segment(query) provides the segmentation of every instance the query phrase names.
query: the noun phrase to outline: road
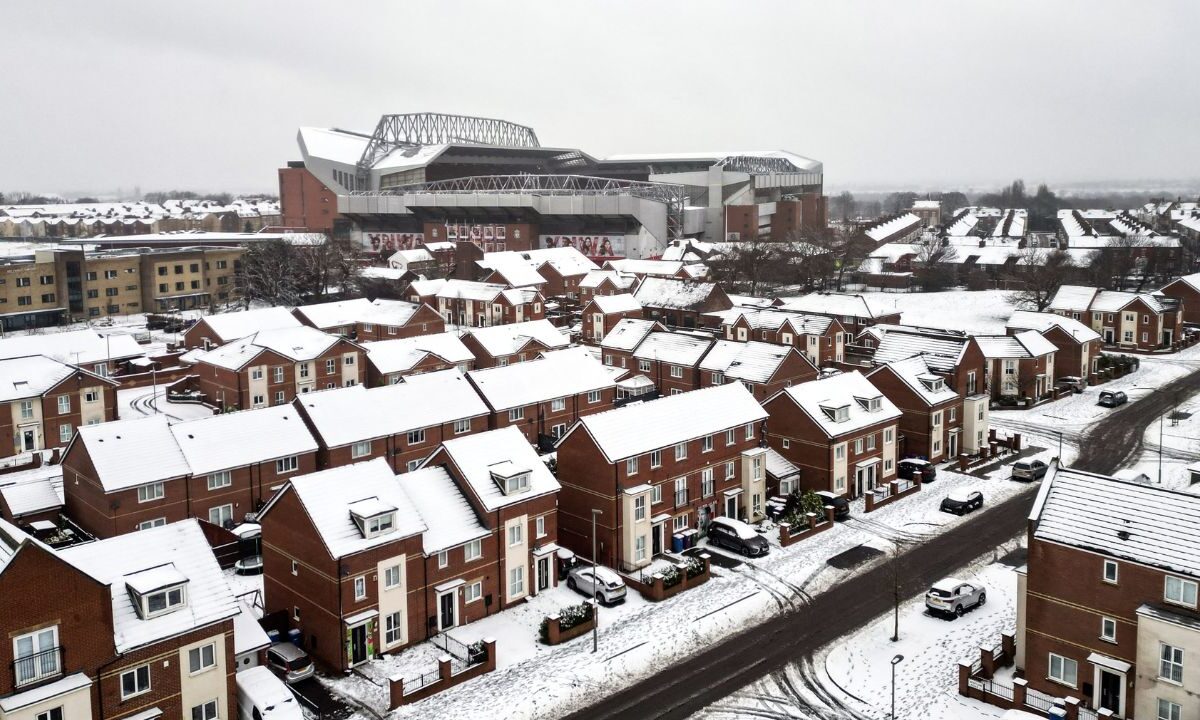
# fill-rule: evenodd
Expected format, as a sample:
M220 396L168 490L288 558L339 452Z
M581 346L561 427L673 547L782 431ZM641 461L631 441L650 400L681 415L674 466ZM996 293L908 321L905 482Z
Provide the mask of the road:
M879 590L893 587L892 563L882 563L813 597L801 610L780 615L737 634L680 663L608 697L590 707L567 716L572 720L589 720L655 718L682 720L766 675L811 655L818 649L853 632L892 607L892 593ZM1025 531L1026 519L1038 486L1032 485L1017 495L978 514L975 518L900 554L901 600L916 597L933 582L948 575ZM1142 400L1113 412L1081 434L1082 451L1074 467L1097 473L1114 473L1140 449L1146 428L1180 398L1200 392L1200 370L1172 382Z

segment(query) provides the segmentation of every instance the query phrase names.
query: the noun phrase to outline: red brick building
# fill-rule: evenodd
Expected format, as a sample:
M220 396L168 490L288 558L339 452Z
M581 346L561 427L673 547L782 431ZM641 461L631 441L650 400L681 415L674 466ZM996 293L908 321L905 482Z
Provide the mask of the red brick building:
M597 296L588 301L584 306L582 312L582 341L589 344L599 344L620 321L626 318L641 319L643 314L641 305L632 294L620 294Z
M717 283L655 277L646 277L638 287L634 297L642 304L644 317L671 326L683 328L695 328L704 326L706 321L705 315L733 308L733 302Z
M712 517L725 516L755 521L763 515L766 499L765 450L760 444L765 411L740 384L728 384L634 405L582 418L558 444L558 473L562 483L559 512L561 542L582 557L592 557L592 510L598 510L595 560L604 565L630 570L648 565L653 556L671 548L673 534L689 531L704 532Z
M503 284L453 279L448 280L440 279L413 282L402 294L411 302L428 304L435 308L447 323L467 327L482 327L538 320L545 317L545 301L541 293L534 289L526 288L510 288Z
M637 346L631 354L630 371L646 376L653 381L660 395L674 395L698 389L704 385L703 373L700 369L700 362L714 345L716 341L705 335L676 332L651 332ZM608 355L616 352L605 349L603 354Z
M621 320L608 332L600 343L602 359L606 366L622 368L632 370L637 367L633 354L642 341L652 333L667 331L666 327L660 323L651 320L627 318Z
M702 384L709 385L738 382L747 388L760 403L787 387L816 379L820 372L805 355L793 347L753 341L747 342L720 340L714 343L699 364Z
M1058 349L1037 331L1025 330L1010 336L975 336L987 362L985 377L985 386L989 395L995 400L1027 398L1037 401L1052 395L1056 376L1055 359Z
M323 232L332 236L335 221L340 218L337 208L337 194L313 175L304 165L303 161L289 162L288 167L278 169L282 223L285 227L306 229L313 232Z
M1183 306L1176 298L1151 294L1103 290L1092 287L1063 285L1058 291L1048 307L1048 311L1077 320L1099 333L1104 344L1126 350L1147 351L1173 347L1179 340L1183 322Z
M208 349L235 341L263 330L298 327L302 324L286 307L272 307L252 310L205 315L184 331L182 338L182 345L188 349Z
M445 331L445 321L431 306L402 301L379 299L372 301L362 298L352 300L338 301L295 307L292 312L302 323L327 333L338 335L362 342L406 338Z
M1176 300L1182 308L1182 323L1194 325L1200 325L1200 273L1195 273L1190 275L1184 276L1165 285L1160 289L1158 294Z
M901 313L895 310L890 311L875 302L871 302L860 295L833 293L813 293L803 296L780 298L775 301L775 305L782 310L805 314L820 315L836 319L842 324L844 331L848 334L847 343L867 328L879 324L899 324L901 320Z
M41 355L0 359L0 436L8 438L8 442L0 444L0 458L51 448L67 446L81 427L117 419L116 398L116 382Z
M1078 377L1089 383L1097 381L1098 359L1101 353L1102 341L1100 335L1089 327L1072 318L1052 313L1037 313L1026 311L1016 311L1006 323L1006 332L1011 336L1027 330L1039 331L1056 348L1055 369L1058 378L1070 376Z
M614 270L592 270L580 279L578 286L578 299L581 304L589 302L593 297L630 293L635 292L640 279L635 275Z
M790 346L796 348L818 367L829 367L844 361L845 329L838 320L825 316L800 314L768 309L735 308L719 313L722 332L726 340L746 341L753 340Z
M456 368L464 374L475 368L475 357L454 331L400 339L363 343L362 348L366 354L368 387L377 387L395 383L405 376Z
M946 379L931 368L923 356L918 355L907 359L884 364L867 373L865 377L887 397L902 413L899 424L901 438L899 450L901 457L916 457L935 463L951 460L968 451L963 434L972 439L973 451L979 449L975 443L977 416L964 412L964 398L946 383ZM985 399L982 403L985 414L987 409ZM974 410L976 401L969 406Z
M463 343L474 356L476 369L499 367L535 359L543 352L564 348L570 343L568 337L548 320L539 319L526 322L467 329L462 336Z

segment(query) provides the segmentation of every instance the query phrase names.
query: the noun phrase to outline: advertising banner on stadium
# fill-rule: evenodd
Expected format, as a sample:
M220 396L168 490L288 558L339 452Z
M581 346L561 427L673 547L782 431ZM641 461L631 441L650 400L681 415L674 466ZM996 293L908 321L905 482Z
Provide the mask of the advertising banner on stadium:
M419 232L415 233L383 232L363 232L366 248L376 252L394 252L400 250L410 250L415 249L424 242L424 234Z
M593 257L625 257L625 235L584 235L541 235L539 244L540 248L573 247L586 256Z

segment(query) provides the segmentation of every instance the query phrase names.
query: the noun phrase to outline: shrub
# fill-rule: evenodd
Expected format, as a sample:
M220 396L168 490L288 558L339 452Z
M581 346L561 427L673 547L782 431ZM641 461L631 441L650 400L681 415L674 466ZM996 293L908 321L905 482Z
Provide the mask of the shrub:
M672 566L665 569L660 573L664 589L672 587L681 581L681 573L673 566Z
M560 631L565 631L586 622L591 619L594 608L590 603L586 603L564 607L558 611ZM539 630L539 639L544 644L548 644L549 640L548 630L549 624L549 618L543 618Z
M703 573L704 569L704 562L700 558L693 556L688 556L686 560L686 574L689 579L693 578Z

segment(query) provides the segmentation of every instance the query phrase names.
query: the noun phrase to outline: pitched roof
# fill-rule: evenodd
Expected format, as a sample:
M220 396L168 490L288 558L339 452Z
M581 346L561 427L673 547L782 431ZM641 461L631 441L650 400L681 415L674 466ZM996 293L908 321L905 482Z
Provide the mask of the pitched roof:
M119 653L182 634L234 617L241 610L196 520L183 521L59 550L60 557L110 588L112 607L114 642ZM186 579L186 606L145 620L139 618L126 583L137 585L148 573L160 578Z
M328 447L339 447L360 441L388 436L487 414L488 408L472 386L456 368L406 377L400 383L368 389L361 385L309 393L299 396L302 408L317 433Z
M182 422L170 426L170 430L193 474L203 475L222 470L232 469L317 450L317 443L297 410L288 404L225 414Z
M1036 524L1033 537L1200 578L1200 496L1058 466L1055 462L1044 479L1030 517Z
M801 469L773 448L768 447L766 454L766 472L777 479L783 479L799 475Z
M0 495L14 517L60 508L64 505L63 482L63 470L61 464L39 466L31 469L0 475Z
M437 297L451 299L457 298L470 300L490 302L506 289L507 285L452 279L441 281L429 281L442 283L434 292ZM414 288L419 283L413 283ZM427 294L423 292L419 294Z
M445 441L442 447L454 466L458 469L486 511L491 512L505 506L559 490L561 486L517 427L511 426ZM526 470L530 473L529 490L509 495L502 493L492 476L492 470L497 466L504 467L505 471Z
M634 295L627 293L621 293L608 296L595 296L592 301L600 312L607 314L638 311L642 309L641 303L636 299Z
M679 261L671 261L625 258L620 259L608 260L603 267L625 273L630 273L639 275L672 277L682 269L683 263Z
M6 403L11 401L39 396L53 388L76 372L75 368L47 357L37 355L24 357L0 359L0 402Z
M615 387L614 378L599 361L585 353L555 352L531 361L469 372L468 377L491 408L497 412L548 400L568 397L596 390L601 390Z
M791 386L769 399L768 404L781 396L789 397L830 438L844 435L882 422L900 419L901 413L895 405L858 371L852 371ZM847 408L846 419L840 422L831 417L824 409L840 408ZM880 398L879 410L871 411L864 407L860 400L866 401L873 398Z
M1090 309L1093 299L1098 291L1098 288L1082 286L1062 285L1052 299L1047 309L1054 310L1086 311Z
M727 380L743 380L749 382L764 383L770 381L791 352L796 352L794 347L754 341L742 342L718 340L704 357L700 364L701 369L723 373Z
M407 301L378 299L373 301L362 298L357 299L298 306L295 310L303 315L317 328L331 328L347 326L357 323L377 324L388 326L403 326L421 306Z
M443 467L435 466L397 475L396 480L407 495L422 518L427 519L427 530L422 534L423 549L427 556L488 535L489 531L481 522L462 491Z
M523 322L466 329L465 334L473 337L491 357L501 357L520 352L531 340L535 340L550 348L565 347L569 342L568 338L548 320L541 319Z
M57 333L41 333L33 335L20 335L0 338L0 359L36 355L42 355L62 362L76 365L138 357L144 356L145 352L132 335L113 332L104 336L90 328Z
M696 366L713 345L714 341L711 337L691 334L665 331L655 331L645 337L633 353L634 358L651 360L692 367Z
M946 384L944 378L935 374L924 355L918 355L906 359L889 362L867 373L868 379L884 368L888 368L923 401L929 406L933 406L957 398L958 394ZM939 385L941 389L931 389Z
M709 313L709 315L720 318L723 326L735 324L740 318L744 318L751 329L763 329L778 330L786 324L790 324L796 334L807 334L820 335L826 332L834 320L826 316L797 313L778 309L752 309L745 307L735 307L728 310Z
M445 332L435 334L365 343L361 346L367 353L367 359L379 373L384 374L407 371L414 367L426 357L432 355L450 364L458 364L474 360L474 356L462 342L457 333Z
M185 476L190 473L190 468L174 437L165 415L153 415L134 419L113 421L79 428L75 442L83 443L96 471L97 479L106 493Z
M600 344L602 348L631 351L635 349L645 338L649 334L657 328L663 328L660 324L652 320L633 318L623 318L605 335Z
M872 319L889 312L870 302L860 295L829 293L813 293L803 296L781 298L777 301L782 309L793 311Z
M694 309L705 302L718 287L715 283L657 277L647 277L636 290L635 297L644 306L678 309Z
M197 357L197 361L239 371L264 350L270 350L284 357L297 362L316 359L336 343L343 340L340 336L329 334L315 328L300 326L260 331L216 348Z
M259 309L208 315L201 319L218 335L221 340L226 342L247 336L261 330L292 327L298 327L302 323L285 307L271 307Z
M1034 358L1056 352L1057 348L1038 332L1034 330L1026 330L1011 336L974 336L987 359L1019 358Z
M1183 276L1167 284L1164 288L1177 282L1185 284L1195 291L1200 292L1200 273L1194 273L1192 274ZM1200 230L1200 218L1195 218L1198 225L1197 229Z
M767 412L740 383L729 383L661 398L650 402L629 405L616 409L583 417L566 436L586 430L610 463L737 427L767 418Z
M876 325L863 332L879 339L872 359L877 363L886 363L904 359L919 354L923 354L930 368L940 371L948 371L957 367L971 341L971 337L962 332L898 325Z
M1043 333L1054 327L1061 328L1078 342L1082 343L1095 340L1099 340L1101 336L1090 327L1074 319L1053 313L1043 312L1015 311L1006 324L1007 329L1036 330Z
M632 287L636 284L637 279L636 275L626 273L622 273L615 270L591 270L579 281L579 288L593 288L597 287L607 279L617 287L623 289L628 289Z
M501 274L508 284L514 287L536 287L546 284L546 279L527 260L514 252L488 253L484 259L477 262L480 266Z

